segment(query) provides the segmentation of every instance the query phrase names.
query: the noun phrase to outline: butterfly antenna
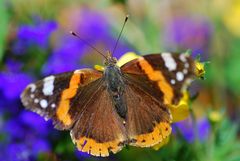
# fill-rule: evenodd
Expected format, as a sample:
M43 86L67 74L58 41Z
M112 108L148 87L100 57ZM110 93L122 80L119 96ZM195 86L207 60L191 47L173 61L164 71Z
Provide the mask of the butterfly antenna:
M93 46L87 41L81 38L79 35L72 31L70 31L70 34L78 38L90 47L101 55L106 59L108 58L101 52Z
M129 17L129 15L126 15L124 23L120 32L118 38L116 42L112 53L111 56L113 55L115 51L119 41L124 28L127 21Z

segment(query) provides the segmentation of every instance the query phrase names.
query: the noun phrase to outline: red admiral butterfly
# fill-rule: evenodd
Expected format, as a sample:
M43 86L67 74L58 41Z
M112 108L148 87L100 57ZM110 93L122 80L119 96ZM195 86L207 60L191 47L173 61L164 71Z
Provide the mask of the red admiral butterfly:
M117 61L109 52L105 58L105 67L104 71L86 68L56 75L49 76L33 84L28 85L21 96L23 104L26 108L43 116L47 119L52 119L56 128L60 130L69 130L73 141L79 150L97 156L108 156L110 152L115 153L119 151L126 145L130 145L140 147L150 147L162 142L164 138L168 137L171 132L171 128L170 124L172 119L168 106L170 104L177 104L183 95L181 89L195 76L195 61L185 54L176 54L166 53L145 55L135 59L125 64L120 67L116 65Z

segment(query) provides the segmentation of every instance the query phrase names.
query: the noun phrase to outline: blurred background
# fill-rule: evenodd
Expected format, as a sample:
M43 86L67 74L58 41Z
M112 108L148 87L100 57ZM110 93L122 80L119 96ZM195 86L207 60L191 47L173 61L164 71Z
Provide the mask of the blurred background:
M0 0L0 161L39 161L52 160L57 161L92 160L116 160L161 161L201 161L205 160L214 161L240 161L240 131L239 127L240 119L240 0L201 0L197 1L185 0L92 0L88 1L78 0ZM70 30L76 31L81 37L103 52L113 49L115 42L127 13L131 17L126 25L114 56L118 58L125 53L131 51L141 55L166 51L183 52L190 49L193 57L200 55L202 61L211 61L206 67L206 80L196 80L192 86L193 95L198 97L190 104L191 116L184 121L173 124L174 131L168 144L159 149L126 147L120 152L107 158L95 158L76 150L67 131L58 131L53 128L51 121L45 122L43 118L34 113L24 110L19 97L26 85L48 75L69 71L84 67L92 67L96 64L102 65L103 61L102 57L82 42L69 34Z

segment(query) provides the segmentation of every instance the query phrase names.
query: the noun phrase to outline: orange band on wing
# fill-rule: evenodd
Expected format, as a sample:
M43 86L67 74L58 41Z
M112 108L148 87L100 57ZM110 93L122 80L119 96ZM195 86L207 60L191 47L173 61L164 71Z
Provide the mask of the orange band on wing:
M130 143L130 145L141 147L151 147L155 145L160 143L161 142L170 135L171 131L171 127L169 123L165 122L161 122L157 124L151 133L143 134L136 136L130 138L136 141Z
M75 140L73 137L73 140L76 144L79 151L86 152L89 154L96 156L100 156L104 157L109 156L109 152L112 151L110 152L116 153L122 149L123 145L120 144L124 141L119 140L111 141L103 143L99 143L92 139L85 137L80 137L82 138Z
M161 71L159 70L154 70L150 64L143 58L139 62L142 69L151 81L153 81L157 82L158 86L163 93L164 95L164 103L167 104L171 104L174 95L172 87L169 84L164 77Z
M70 115L69 116L68 112L70 108L70 99L74 97L75 96L80 83L80 77L81 73L74 73L71 78L69 85L69 87L63 91L59 105L59 107L57 109L57 115L58 119L62 121L64 125L70 125L72 122Z

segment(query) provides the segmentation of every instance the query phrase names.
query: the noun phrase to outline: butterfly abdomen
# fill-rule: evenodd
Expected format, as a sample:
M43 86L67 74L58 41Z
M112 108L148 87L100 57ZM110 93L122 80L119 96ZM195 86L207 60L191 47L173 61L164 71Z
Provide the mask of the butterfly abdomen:
M113 104L119 116L125 119L126 118L127 108L125 99L123 94L124 94L125 87L121 72L119 68L120 67L118 67L114 65L110 65L108 66L107 66L104 72L105 82L106 80L107 89L111 98Z

